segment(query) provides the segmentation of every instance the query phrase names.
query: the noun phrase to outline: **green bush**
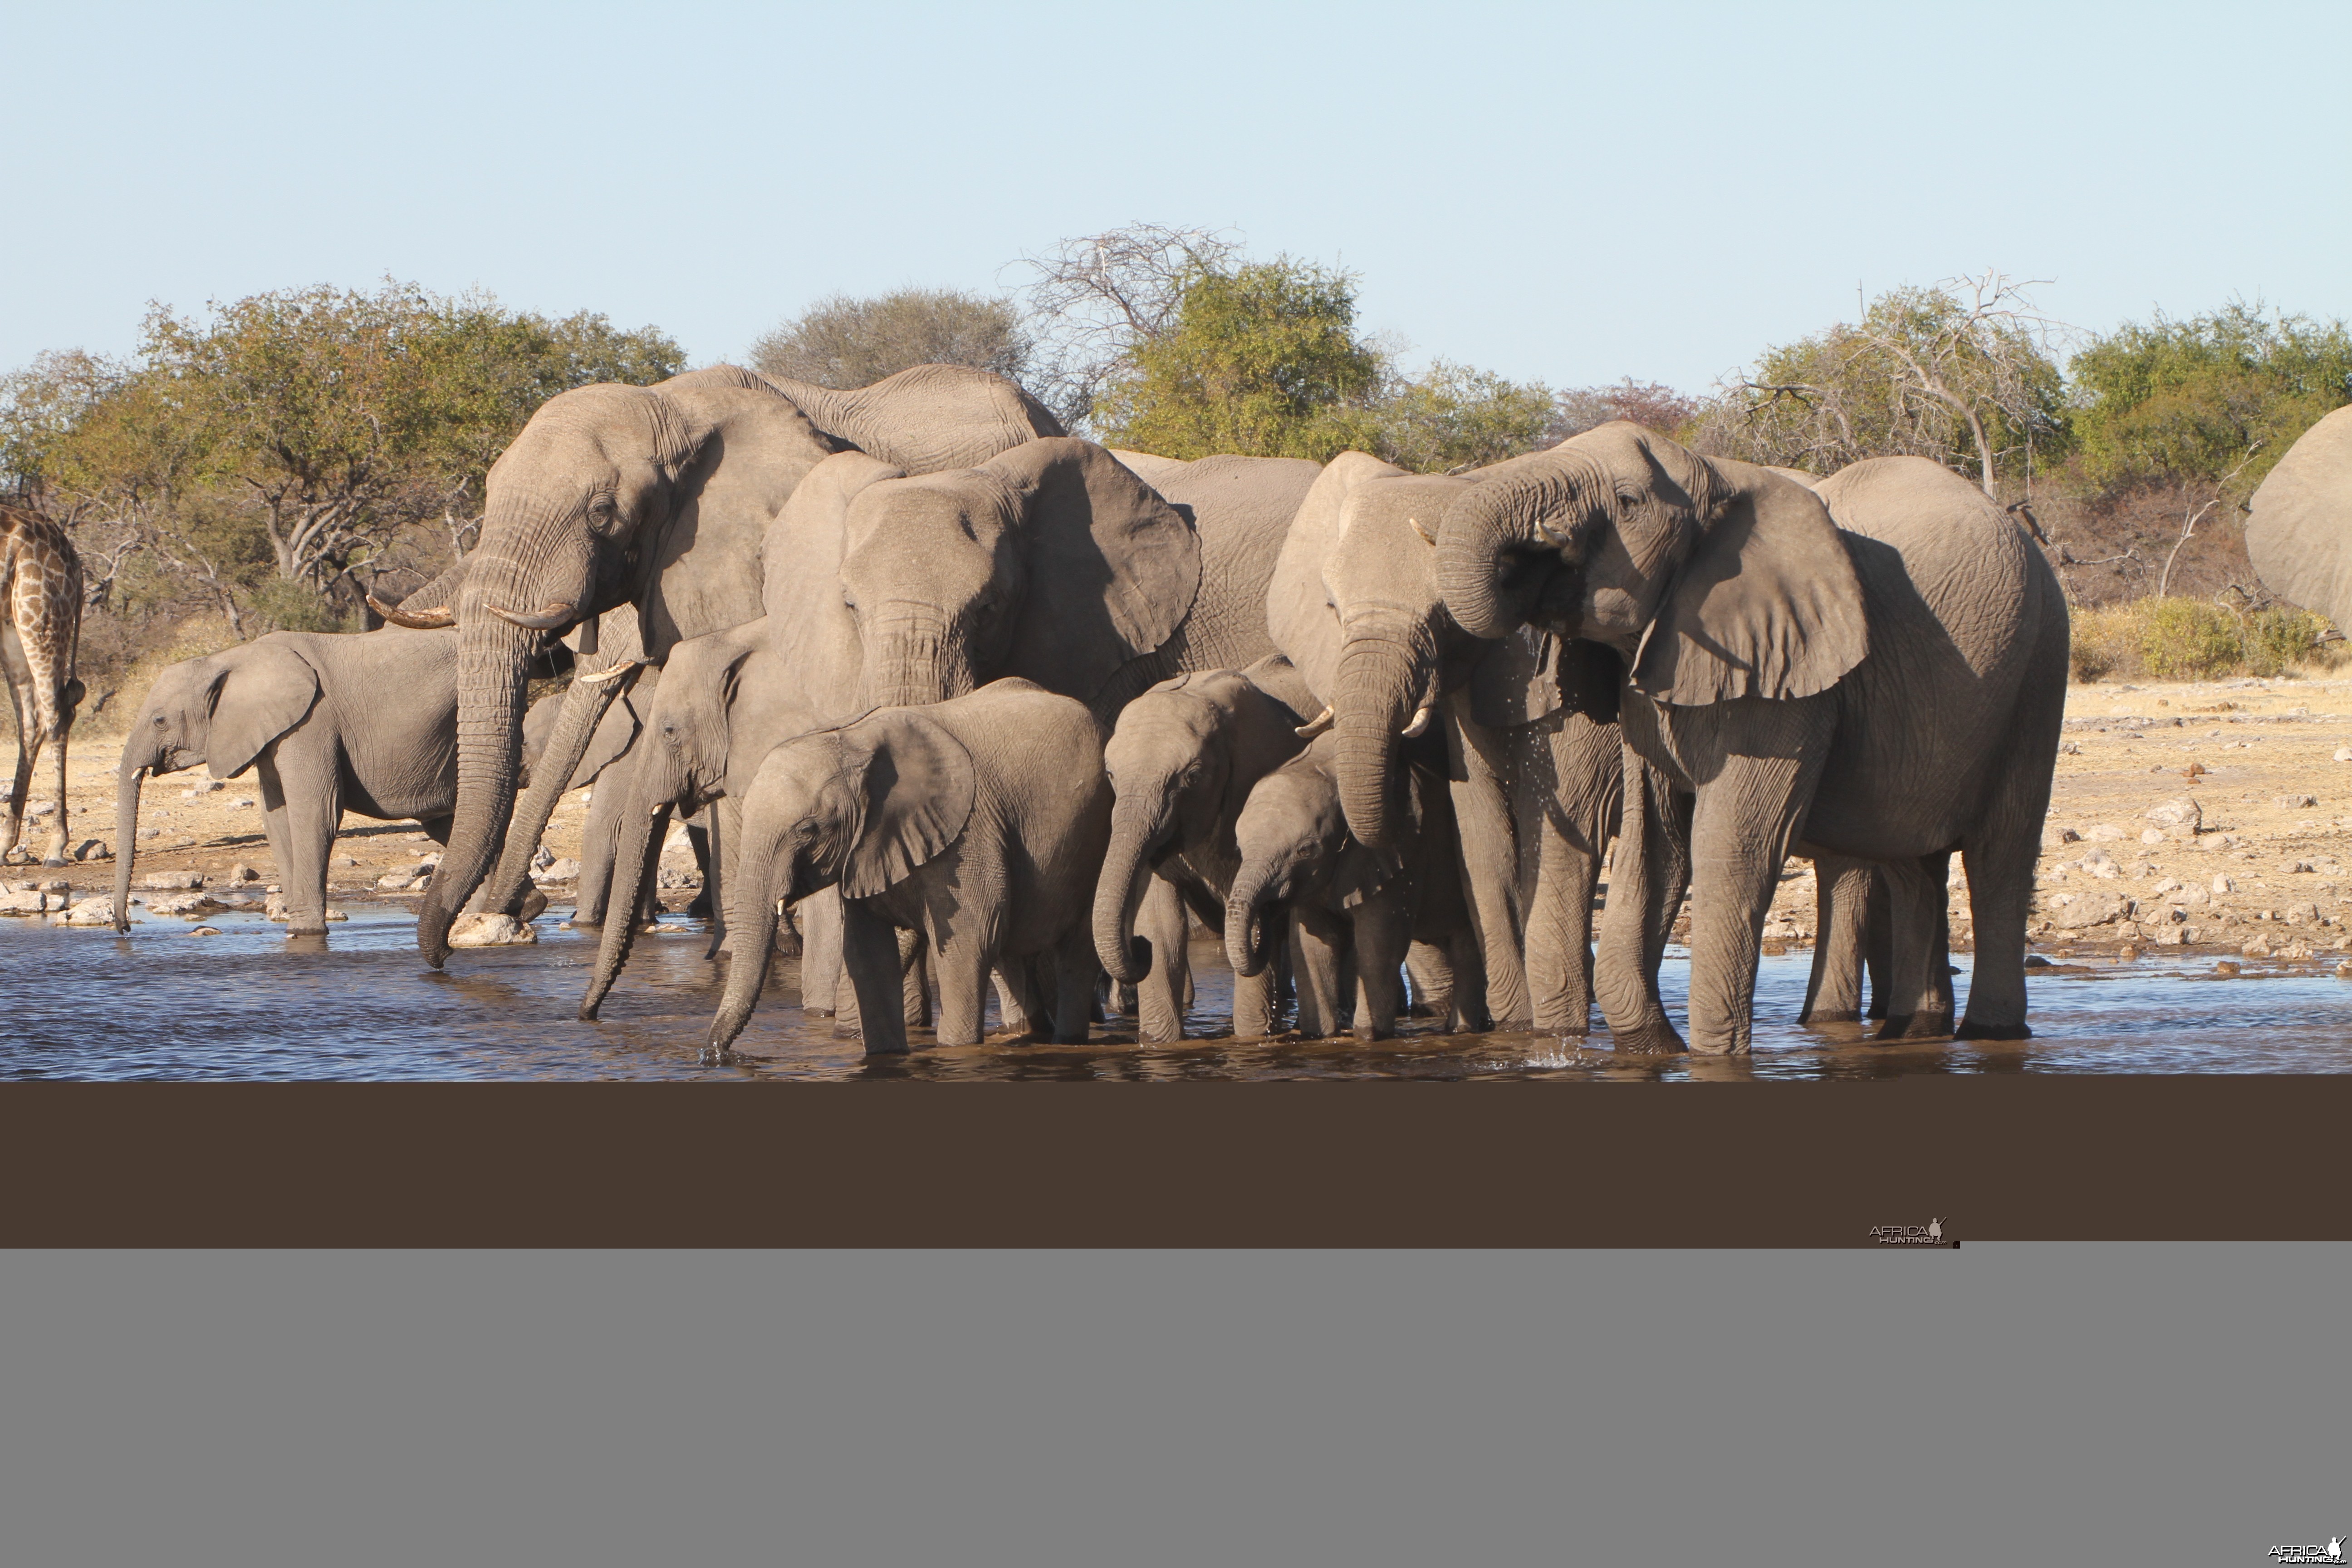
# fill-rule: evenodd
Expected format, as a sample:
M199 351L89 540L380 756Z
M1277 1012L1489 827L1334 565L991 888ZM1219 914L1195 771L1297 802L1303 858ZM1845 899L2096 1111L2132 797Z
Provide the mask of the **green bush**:
M2303 610L2279 607L2244 614L2209 601L2170 595L2073 612L2070 661L2074 679L2086 683L2109 676L2171 680L2205 679L2242 676L2268 678L2302 669L2330 670L2346 661L2340 645L2320 646L2315 639L2328 627L2326 619Z

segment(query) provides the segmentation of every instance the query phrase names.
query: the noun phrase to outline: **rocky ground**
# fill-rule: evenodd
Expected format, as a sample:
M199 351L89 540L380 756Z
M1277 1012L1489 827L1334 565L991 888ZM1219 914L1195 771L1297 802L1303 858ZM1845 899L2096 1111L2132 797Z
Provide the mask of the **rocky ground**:
M2329 959L2352 947L2352 680L2281 679L2179 684L2101 683L2073 686L2044 845L2032 934L2036 948L2052 958L2131 948L2293 961ZM141 890L152 906L189 892L265 903L277 886L251 775L217 784L195 770L146 784L134 883L177 879L181 886ZM0 869L0 911L48 916L112 885L115 738L89 736L74 747L68 773L70 837L82 858L63 868L20 865ZM359 900L413 901L437 849L413 823L380 824L352 817L341 836L330 881L330 907ZM567 793L550 827L540 877L559 918L570 909L588 791ZM1765 936L1777 950L1810 943L1815 931L1814 880L1807 862L1790 863ZM664 906L680 910L694 895L692 861L674 826ZM1965 951L1970 939L1965 884L1956 857L1952 889L1953 946ZM51 816L28 818L27 842L46 845ZM47 803L37 781L34 809Z
M136 919L151 913L197 921L205 912L225 909L274 910L279 882L265 836L255 774L216 782L199 768L147 781L143 791L133 880ZM120 739L76 736L68 759L68 829L74 861L61 868L17 863L0 869L0 914L43 915L65 924L100 923L115 879L115 772ZM355 902L414 903L438 857L439 848L414 822L384 823L347 816L329 868L329 915ZM571 911L590 790L568 791L551 822L534 876L558 919ZM664 908L681 910L693 897L700 880L679 828L664 854ZM54 816L39 775L48 772L46 757L37 775L24 841L37 857L47 847ZM13 775L14 746L0 752L0 790ZM75 914L91 893L87 914Z

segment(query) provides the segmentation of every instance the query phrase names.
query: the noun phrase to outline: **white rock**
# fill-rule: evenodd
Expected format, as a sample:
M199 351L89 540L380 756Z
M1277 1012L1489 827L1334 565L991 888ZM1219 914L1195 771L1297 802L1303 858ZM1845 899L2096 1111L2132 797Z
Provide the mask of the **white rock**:
M460 916L451 928L447 940L452 948L474 948L536 943L537 938L535 929L503 913L467 913Z
M81 900L74 905L66 917L66 923L76 927L112 926L110 900L91 898Z
M191 872L152 873L137 880L132 886L142 890L162 890L170 891L199 889L205 884L202 873Z
M574 858L557 858L533 873L535 879L550 882L562 882L576 880L581 873L581 862Z
M2164 843L2167 837L2162 830L2152 827L2142 831L2139 837L2140 843L2150 845Z
M2193 830L2201 826L2201 807L2192 799L2183 797L2162 803L2149 809L2145 815L2146 819L2161 826L2184 826Z
M2346 746L2337 748L2332 759L2338 763L2352 762L2352 746Z
M2219 895L2235 893L2238 886L2233 879L2225 874L2218 874L2212 879L2210 888L2211 893Z
M0 893L0 915L40 915L47 909L47 896L37 890L25 889Z
M2121 841L2126 837L2123 829L2112 824L2102 823L2093 825L2084 836L2093 842L2113 842Z

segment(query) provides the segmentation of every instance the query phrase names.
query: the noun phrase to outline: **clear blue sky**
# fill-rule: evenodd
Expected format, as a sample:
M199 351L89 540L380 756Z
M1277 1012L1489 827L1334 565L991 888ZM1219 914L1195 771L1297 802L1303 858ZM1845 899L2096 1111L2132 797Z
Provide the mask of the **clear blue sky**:
M136 6L0 0L7 149L0 166L0 370L53 346L128 352L147 300L180 307L316 281L365 286L387 273L446 292L481 285L514 306L665 327L702 363L738 355L758 332L823 294L908 284L1010 288L1021 253L1135 219L1238 228L1252 251L1341 262L1361 273L1362 323L1432 353L1565 386L1634 375L1699 389L1759 350L1853 314L1855 293L1992 267L2042 279L2046 311L2094 330L2161 308L2188 314L2242 295L2322 317L2352 316L2352 5L578 5Z

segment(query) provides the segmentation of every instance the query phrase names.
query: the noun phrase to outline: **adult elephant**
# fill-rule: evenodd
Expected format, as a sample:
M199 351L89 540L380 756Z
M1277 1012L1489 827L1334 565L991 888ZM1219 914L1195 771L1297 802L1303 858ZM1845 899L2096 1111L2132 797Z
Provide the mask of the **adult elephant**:
M2251 562L2263 584L2290 602L2329 616L2339 628L2352 625L2352 407L2336 409L2311 426L2278 462L2252 497L2244 540Z
M639 645L629 658L658 666L677 642L759 615L764 529L803 476L825 457L851 447L907 468L964 468L1059 426L1040 405L1003 377L947 366L919 366L866 389L840 393L719 365L646 387L603 384L570 390L544 404L490 470L481 543L457 572L391 612L403 625L457 626L460 633L458 797L450 847L419 910L417 945L435 965L446 960L450 923L505 845L514 805L525 679L544 642L624 604L635 606ZM569 777L625 670L614 666L597 685L583 681L549 750L549 795L517 823L525 860L552 804L556 779ZM509 872L520 897L521 866Z
M1641 426L1617 421L1579 436L1454 500L1439 528L1435 563L1448 607L1465 628L1496 637L1528 624L1601 643L1622 658L1627 802L1602 934L1599 993L1620 1049L1680 1049L1655 993L1660 924L1679 897L1671 846L1685 840L1692 903L1691 1047L1712 1053L1747 1051L1761 927L1786 853L1873 861L1898 880L1892 1014L1915 1026L1950 1007L1948 976L1929 971L1946 858L1957 848L1966 858L1977 937L1963 1037L2025 1037L2024 929L2063 707L2069 621L2055 574L2014 523L1965 480L1921 458L1871 459L1807 489L1755 465L1706 459Z
M1388 848L1404 774L1399 747L1434 721L1443 724L1465 885L1486 974L1486 1014L1492 1024L1579 1037L1588 1031L1591 995L1591 909L1601 853L1614 826L1620 776L1614 659L1603 651L1510 626L1493 636L1473 634L1449 613L1439 587L1433 542L1437 521L1462 498L1504 481L1522 459L1458 478L1415 476L1363 453L1344 453L1328 467L1290 526L1267 600L1272 636L1324 707L1317 722L1337 728L1339 794L1349 829L1363 845Z

